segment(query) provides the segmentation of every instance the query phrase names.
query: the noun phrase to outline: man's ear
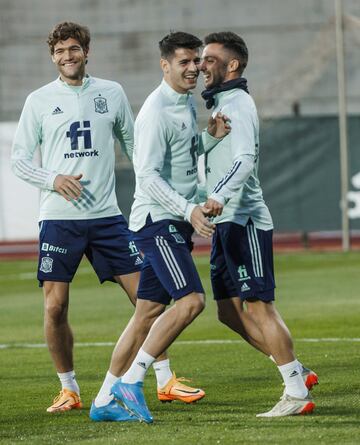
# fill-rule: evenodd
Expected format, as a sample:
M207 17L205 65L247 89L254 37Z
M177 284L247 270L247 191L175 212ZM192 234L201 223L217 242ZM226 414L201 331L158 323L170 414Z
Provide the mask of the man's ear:
M228 72L237 72L240 67L240 61L237 59L232 59L229 63L227 68Z
M84 48L85 63L86 65L88 62L88 60L89 48L85 49Z
M169 71L169 61L167 59L161 58L160 61L160 66L164 74L167 74Z

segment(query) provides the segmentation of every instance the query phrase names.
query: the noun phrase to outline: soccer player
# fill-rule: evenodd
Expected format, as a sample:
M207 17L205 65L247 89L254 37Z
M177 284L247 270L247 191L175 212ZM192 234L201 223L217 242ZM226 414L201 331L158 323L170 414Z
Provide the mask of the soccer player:
M61 392L47 411L52 412L64 411L82 407L79 387L75 377L73 362L73 335L67 318L70 283L85 253L102 283L107 280L116 282L125 290L134 305L143 260L135 244L131 239L127 224L118 207L115 192L114 157L114 139L118 139L123 149L131 159L133 148L133 116L125 93L118 83L89 76L85 71L89 50L90 36L88 28L68 21L57 25L49 35L48 42L52 59L59 72L59 78L30 94L25 103L13 144L12 164L15 174L29 183L41 189L40 208L40 250L38 270L38 280L44 291L45 303L45 337L62 386ZM99 406L108 405L107 420L134 420L130 415L115 402L110 394L106 392L131 363L121 362L124 369L115 364L118 352L116 346L104 387L96 400ZM155 365L158 385L163 386L163 382L173 378L167 357L163 355ZM36 167L32 162L35 149L40 145L42 162L41 167ZM142 335L144 339L151 325L144 326ZM136 341L141 345L143 340L140 336Z
M292 339L287 327L274 306L274 283L272 241L273 225L270 213L264 201L258 177L259 153L259 126L256 108L247 88L247 80L241 77L248 60L248 50L243 39L232 32L219 32L206 35L201 68L204 78L206 89L202 94L208 109L213 107L214 113L220 111L228 116L231 122L232 132L218 144L206 153L206 177L208 199L205 205L216 216L213 220L217 228L212 241L211 264L211 277L213 292L217 303L219 320L241 335L252 345L272 358L276 363L284 381L285 389L283 396L271 411L257 415L261 417L271 417L310 413L315 406L308 389L318 382L317 375L300 364L294 355Z
M202 144L213 146L230 130L225 117L219 115L209 121L208 130L199 138L197 129L195 105L190 91L195 88L199 73L199 49L202 43L196 36L182 32L169 33L159 42L163 75L162 83L145 101L135 122L134 168L136 175L135 200L132 207L129 226L133 233L134 240L145 256L142 269L133 324L127 328L127 336L136 337L137 331L142 329L143 320L155 313L160 314L150 331L128 371L114 384L112 391L116 398L140 419L148 423L154 421L143 396L143 383L147 370L154 361L201 312L205 304L204 291L190 252L192 247L191 236L194 230L203 237L210 237L215 229L206 216L211 212L196 204L197 192L197 156ZM179 384L172 388L168 386L163 389L163 400L172 400L174 392L181 392L191 400L194 395L183 390ZM173 298L174 303L170 309L164 310Z

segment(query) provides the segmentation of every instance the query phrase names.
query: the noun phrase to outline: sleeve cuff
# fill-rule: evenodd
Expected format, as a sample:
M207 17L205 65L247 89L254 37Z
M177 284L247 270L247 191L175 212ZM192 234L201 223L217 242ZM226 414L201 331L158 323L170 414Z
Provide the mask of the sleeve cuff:
M46 188L50 190L54 190L54 183L55 179L58 175L58 173L54 172L50 172L46 181Z
M210 134L207 130L208 129L204 129L203 132L203 136L204 146L205 144L208 145L210 147L214 147L217 143L221 141L224 138L216 138Z
M212 199L216 201L222 205L224 206L226 204L227 200L223 197L218 194L214 193L209 196L209 199Z

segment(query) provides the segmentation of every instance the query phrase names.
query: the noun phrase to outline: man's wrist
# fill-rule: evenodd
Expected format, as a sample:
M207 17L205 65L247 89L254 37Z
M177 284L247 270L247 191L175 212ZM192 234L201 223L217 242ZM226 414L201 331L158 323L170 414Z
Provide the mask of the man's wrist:
M184 217L186 221L191 222L191 215L194 209L197 205L192 203L190 203L188 202L185 209L185 217Z
M56 178L59 174L56 172L50 172L46 181L46 188L53 191L54 189L55 191L54 184Z
M211 199L219 203L223 206L225 205L226 201L226 199L218 194L214 193L212 193L209 197L209 199Z

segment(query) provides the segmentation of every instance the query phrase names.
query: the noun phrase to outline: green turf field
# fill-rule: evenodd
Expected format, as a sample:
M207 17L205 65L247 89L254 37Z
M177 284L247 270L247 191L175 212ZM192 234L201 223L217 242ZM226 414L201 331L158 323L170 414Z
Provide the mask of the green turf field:
M153 425L138 424L94 423L88 419L88 410L107 369L112 346L85 346L84 343L115 342L132 311L131 305L116 285L108 283L100 287L88 264L85 260L73 284L71 303L71 320L77 344L75 348L77 379L81 386L85 409L57 415L48 414L44 411L60 388L47 351L44 347L27 347L44 343L42 328L42 297L35 280L35 261L0 262L0 344L9 346L0 350L0 443L53 444L72 443L113 444L236 444L360 444L360 342L355 340L360 338L360 253L340 254L307 254L277 255L276 260L277 284L277 305L293 334L299 359L319 373L320 385L313 390L317 405L316 412L310 416L275 419L257 419L254 414L270 409L282 393L281 380L272 362L242 342L205 343L198 340L238 340L237 336L217 321L208 278L208 257L196 258L208 296L207 308L170 349L172 366L179 376L193 377L195 383L206 390L206 399L188 407L179 403L161 404L156 400L154 374L150 372L145 383L147 401L155 420Z

